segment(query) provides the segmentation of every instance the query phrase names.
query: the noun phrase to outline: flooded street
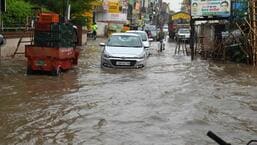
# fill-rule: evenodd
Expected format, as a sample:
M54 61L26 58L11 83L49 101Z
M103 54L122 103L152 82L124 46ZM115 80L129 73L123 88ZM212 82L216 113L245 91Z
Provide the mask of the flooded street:
M152 55L148 58L146 67L142 69L100 69L100 56L101 48L97 45L102 40L95 42L88 42L87 48L82 51L79 61L79 65L58 77L43 75L26 76L26 61L18 59L10 60L11 59L2 60L0 66L0 144L7 145L35 145L63 144L76 145L217 145L206 136L207 131L211 130L230 143L240 145L245 145L250 139L256 139L257 133L257 70L250 66L235 64L226 64L197 59L192 62L190 56L174 55L175 43L166 42L166 49L161 53L157 51L155 42L152 44L151 51Z

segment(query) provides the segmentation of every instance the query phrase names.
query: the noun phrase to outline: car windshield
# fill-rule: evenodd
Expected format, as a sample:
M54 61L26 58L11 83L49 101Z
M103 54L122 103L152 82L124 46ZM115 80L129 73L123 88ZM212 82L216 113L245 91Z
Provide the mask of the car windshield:
M142 39L142 41L147 41L147 34L140 32L129 32L127 33L131 33L139 35Z
M180 28L179 33L190 33L190 30L188 29L181 29Z
M114 35L112 36L111 36L107 43L107 46L122 47L142 47L141 39L137 36L120 35Z
M146 28L147 30L156 31L156 27L152 25L148 25L150 26L146 26Z
M163 29L168 29L168 26L164 26Z

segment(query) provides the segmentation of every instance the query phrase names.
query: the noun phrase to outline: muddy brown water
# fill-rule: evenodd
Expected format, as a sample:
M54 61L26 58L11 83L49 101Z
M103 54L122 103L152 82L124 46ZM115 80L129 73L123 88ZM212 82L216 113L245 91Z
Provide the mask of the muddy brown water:
M166 50L161 53L156 52L156 43L152 43L151 54L147 61L147 66L143 69L100 69L100 55L101 49L97 44L101 41L89 42L87 47L81 53L79 65L58 77L43 75L26 76L26 60L6 59L2 60L0 66L0 144L6 145L10 144L27 145L41 144L45 145L58 144L91 145L215 145L215 143L206 136L207 130L212 130L230 143L243 145L251 139L256 139L257 133L257 72L254 67L238 64L227 63L225 64L198 59L192 62L188 56L174 54L175 43L166 43Z

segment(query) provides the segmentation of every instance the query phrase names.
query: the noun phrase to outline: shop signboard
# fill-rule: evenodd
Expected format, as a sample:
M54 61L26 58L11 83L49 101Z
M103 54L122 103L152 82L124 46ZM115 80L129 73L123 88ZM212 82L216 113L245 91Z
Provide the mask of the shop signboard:
M229 17L231 14L231 0L191 0L191 14L193 18L210 17Z
M108 4L109 10L108 12L111 13L119 13L120 11L119 6L120 8L119 0L109 0Z
M172 20L186 19L188 20L192 17L187 13L183 12L179 12L173 15L172 16Z
M97 19L97 21L101 22L114 23L126 23L127 21L127 14L123 13L102 13L101 17L100 14Z

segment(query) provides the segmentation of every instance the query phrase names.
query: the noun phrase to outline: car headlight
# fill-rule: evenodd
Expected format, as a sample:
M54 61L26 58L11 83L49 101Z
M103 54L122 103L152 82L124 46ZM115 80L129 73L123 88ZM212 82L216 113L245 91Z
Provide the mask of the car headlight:
M106 53L105 52L103 56L107 58L111 57L110 56L110 55Z
M106 58L110 58L111 56L108 52L104 51L103 56Z
M137 56L138 59L143 59L145 56L145 54L143 53Z

